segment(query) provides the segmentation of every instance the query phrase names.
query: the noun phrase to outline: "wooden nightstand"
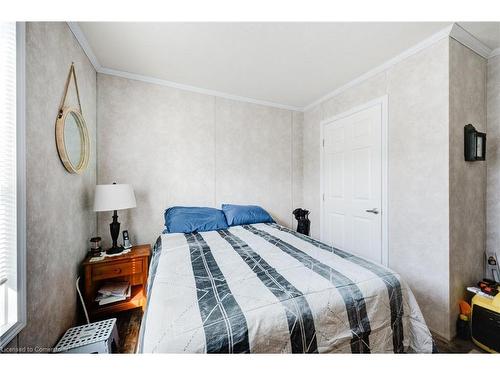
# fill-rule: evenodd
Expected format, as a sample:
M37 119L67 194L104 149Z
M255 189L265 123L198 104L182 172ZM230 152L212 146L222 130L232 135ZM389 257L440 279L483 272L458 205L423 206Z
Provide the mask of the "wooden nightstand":
M85 282L84 289L84 297L87 309L92 317L107 315L111 315L115 313L139 307L145 308L146 302L146 290L148 274L149 260L151 253L151 245L140 245L133 246L130 252L123 255L108 257L100 261L91 262L88 256L82 264L83 268ZM126 300L100 306L95 300L99 288L105 281L128 281L131 286L131 296Z

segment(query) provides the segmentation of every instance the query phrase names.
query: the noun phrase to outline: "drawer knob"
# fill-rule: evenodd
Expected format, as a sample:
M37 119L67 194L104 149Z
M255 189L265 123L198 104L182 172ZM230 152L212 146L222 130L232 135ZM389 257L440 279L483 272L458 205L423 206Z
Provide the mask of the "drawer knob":
M121 269L119 268L118 268L113 271L117 274L121 273Z

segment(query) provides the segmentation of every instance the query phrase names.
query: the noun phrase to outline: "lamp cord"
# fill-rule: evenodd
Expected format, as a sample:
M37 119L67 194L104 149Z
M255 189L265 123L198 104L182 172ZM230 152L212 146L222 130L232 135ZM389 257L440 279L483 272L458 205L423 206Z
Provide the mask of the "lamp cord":
M87 323L88 324L90 324L89 316L88 315L84 300L82 296L81 292L79 288L79 283L80 277L78 277L76 281L76 289L81 301L82 305L85 315Z

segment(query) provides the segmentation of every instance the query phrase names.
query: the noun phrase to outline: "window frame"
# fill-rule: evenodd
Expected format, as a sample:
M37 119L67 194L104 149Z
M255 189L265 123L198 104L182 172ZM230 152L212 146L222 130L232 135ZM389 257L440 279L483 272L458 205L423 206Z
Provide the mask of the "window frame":
M25 125L26 109L26 90L25 86L26 66L26 26L25 22L16 22L16 143L17 153L16 158L17 206L17 313L18 315L17 320L0 338L0 350L11 341L13 340L26 325L27 321L26 312L26 129Z

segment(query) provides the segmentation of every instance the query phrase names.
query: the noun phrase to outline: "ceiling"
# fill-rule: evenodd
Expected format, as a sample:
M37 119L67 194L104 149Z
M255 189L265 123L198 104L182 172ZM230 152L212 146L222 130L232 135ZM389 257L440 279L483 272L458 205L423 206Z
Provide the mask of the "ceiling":
M472 34L492 50L500 48L500 22L458 22L462 27Z
M111 69L217 92L290 107L303 108L328 93L387 61L451 24L450 22L358 23L141 23L106 22L80 22L77 26L104 71ZM499 23L461 23L492 49L500 47Z

